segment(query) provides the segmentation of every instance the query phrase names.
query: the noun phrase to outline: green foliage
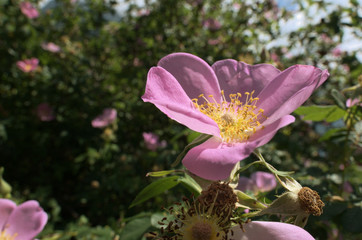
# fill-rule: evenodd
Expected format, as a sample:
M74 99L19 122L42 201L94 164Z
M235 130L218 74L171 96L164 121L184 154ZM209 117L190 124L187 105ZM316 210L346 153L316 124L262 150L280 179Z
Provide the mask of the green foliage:
M300 107L296 110L293 112L299 115L302 115L304 120L319 121L323 121L332 122L336 121L340 119L344 116L346 112L342 109L336 106L332 105L333 106L304 106Z
M343 52L335 57L332 52L343 40L345 26L353 32L360 27L358 1L351 1L351 6L330 7L323 1L299 1L299 13L308 13L312 8L327 15L315 21L313 14L306 14L306 26L286 34L288 44L268 46L274 40L282 36L285 21L292 18L295 13L279 8L271 1L226 1L216 0L194 1L149 1L141 8L129 1L79 1L57 0L40 10L38 0L31 1L40 11L39 18L29 19L19 10L20 0L0 0L0 96L0 167L6 168L2 177L12 186L12 195L16 200L37 199L49 215L49 222L41 239L115 239L119 233L122 239L140 239L146 231L155 227L153 213L158 212L161 205L169 205L190 192L199 193L201 188L192 178L176 175L156 180L162 187L144 176L151 171L154 176L168 175L171 164L190 149L195 134L169 119L152 106L141 101L149 68L156 65L159 59L172 52L184 51L196 54L211 64L220 59L231 58L253 64L270 62L282 70L294 64L311 64L328 70L331 75L306 104L294 112L305 117L278 133L271 143L261 148L269 163L282 171L277 173L288 175L285 171L293 170L302 184L316 188L327 203L325 214L306 227L316 238L326 239L332 228L338 229L340 235L355 237L361 221L351 222L361 211L358 202L362 200L361 178L362 140L361 107L357 105L347 108L344 99L360 97L362 67L354 52ZM102 129L93 128L90 122L106 108L117 109L117 122ZM142 133L151 131L167 142L167 147L149 150L143 140ZM34 72L24 73L16 65L16 61L32 58L39 58L39 66ZM53 121L42 121L37 114L37 108L43 102L52 107L55 117ZM329 213L329 205L336 196L343 201L339 213ZM62 48L60 52L55 53L44 50L41 46L45 42L53 42ZM246 159L242 174L246 175L257 168L255 164L248 165L253 158ZM114 8L116 3L130 6L122 16L116 15ZM209 19L220 21L220 28L209 28L203 24ZM345 192L342 185L347 182L352 186L352 192ZM161 194L172 187L172 196ZM136 198L140 190L148 188L147 192ZM137 216L141 212L150 212L147 216ZM317 121L311 123L303 120Z
M132 207L141 203L164 192L169 189L175 187L179 182L178 183L179 176L170 176L172 177L167 177L159 179L156 181L152 183L145 188L139 193L131 204L130 207Z

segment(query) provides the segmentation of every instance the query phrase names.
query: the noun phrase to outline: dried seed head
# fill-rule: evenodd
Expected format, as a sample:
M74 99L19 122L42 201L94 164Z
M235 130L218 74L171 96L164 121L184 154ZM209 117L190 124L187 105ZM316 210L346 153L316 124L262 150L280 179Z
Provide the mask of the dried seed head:
M317 192L307 187L303 187L298 193L298 196L300 204L301 209L305 211L306 213L311 214L315 216L319 216L323 213L323 209L322 209L325 205L321 199Z

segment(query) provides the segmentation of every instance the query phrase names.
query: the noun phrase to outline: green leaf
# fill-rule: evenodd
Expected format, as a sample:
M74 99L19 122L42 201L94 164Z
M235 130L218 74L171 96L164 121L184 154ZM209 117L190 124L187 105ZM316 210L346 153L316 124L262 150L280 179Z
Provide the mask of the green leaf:
M266 164L265 166L274 174L280 176L287 177L294 173L294 171L281 171L277 170L270 164L265 162Z
M174 187L179 183L178 178L179 180L180 176L170 176L172 177L168 177L162 178L152 183L144 188L136 197L133 201L130 206L130 208L143 202L164 192L165 191Z
M150 218L151 224L152 226L156 228L161 228L161 225L157 222L160 222L163 218L167 216L165 213L155 213L151 215L151 220Z
M171 167L174 167L178 165L186 154L187 154L188 151L194 147L199 145L206 141L210 138L212 137L212 135L202 134L201 134L196 138L189 144L185 147L183 151L179 154L174 163L172 163Z
M179 171L177 170L165 170L167 171L164 171L150 172L146 174L147 178L148 176L153 177L160 177L171 174L172 173Z
M300 107L293 112L297 114L304 116L304 120L318 121L322 121L333 122L338 120L343 117L346 113L346 111L334 105L328 106L318 106L314 105L312 106L306 106Z
M235 175L239 174L247 169L251 166L255 164L263 164L263 162L261 161L256 161L252 162L246 165L247 166L239 167L241 168L237 170L235 174Z
M346 129L335 128L328 130L319 140L319 142L326 141L338 135L339 137L345 130ZM344 136L346 135L341 135Z
M202 190L201 186L190 176L186 174L185 177L180 178L179 181L191 192L196 196L200 195Z
M238 198L238 204L240 204L248 207L252 209L265 209L266 207L266 206L254 198L248 195L241 191L237 190L235 190L236 194Z
M133 220L126 224L120 235L120 239L125 240L137 240L142 239L142 237L147 230L151 227L151 218L149 217L145 217L141 218L138 218Z
M342 94L337 90L336 89L332 89L331 92L331 94L335 102L338 106L338 107L342 109L346 109L346 105L345 104L346 100Z

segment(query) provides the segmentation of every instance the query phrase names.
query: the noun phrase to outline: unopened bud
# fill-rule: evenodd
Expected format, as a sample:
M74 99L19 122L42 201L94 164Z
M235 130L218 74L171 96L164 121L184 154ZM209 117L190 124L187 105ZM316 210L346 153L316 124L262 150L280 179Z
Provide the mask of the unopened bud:
M4 180L2 175L3 175L4 168L0 168L0 196L3 197L7 198L11 197L11 195L12 187Z

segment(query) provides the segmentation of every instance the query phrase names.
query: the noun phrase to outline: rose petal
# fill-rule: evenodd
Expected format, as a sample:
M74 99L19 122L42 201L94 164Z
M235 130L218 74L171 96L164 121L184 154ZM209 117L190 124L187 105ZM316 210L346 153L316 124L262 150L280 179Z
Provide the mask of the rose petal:
M40 233L44 227L47 221L48 217L47 215L39 205L37 201L30 200L21 204L17 207L15 209L11 214L8 219L7 224L8 226L7 231L10 235L17 234L17 239L26 240L30 240Z
M220 89L218 81L216 76L214 72L210 66L206 62L200 58L191 54L185 53L173 53L163 58L159 61L158 66L162 67L172 74L182 87L190 99L197 98L200 94L204 94L206 96L213 95L217 101L221 101Z
M225 96L229 101L229 96L230 94L250 92L254 91L254 97L258 96L258 95L264 87L281 72L273 66L269 64L261 64L252 66L247 64L243 62L239 62L232 59L228 59L215 62L212 66L213 69L218 78L221 90L224 90Z
M256 171L258 172L254 172L251 176L251 178L256 185L259 191L264 192L272 190L277 186L277 183L275 178L273 174L266 172Z
M16 205L13 201L6 199L0 199L0 232L2 231L7 222L8 218L13 211L16 207Z
M287 115L282 117L276 121L266 126L262 125L264 126L264 128L257 131L250 137L248 141L251 142L255 143L256 147L258 147L262 146L267 143L272 139L279 129L286 126L295 121L295 117L291 115Z
M216 136L220 136L218 126L213 120L194 108L193 104L180 85L175 78L171 74L161 67L154 67L149 70L145 93L141 98L146 102L150 102L152 103L170 118L175 120L193 130L199 132Z
M239 179L237 189L243 191L243 192L248 191L254 191L255 189L255 184L253 180L247 177L241 176Z
M324 71L315 67L304 65L294 65L281 73L264 88L258 96L259 98L259 108L264 109L264 113L268 118L265 122L268 124L283 116L291 113L309 98L313 91L323 83L328 78L329 74L326 70Z
M183 160L183 164L189 171L198 176L205 179L212 180L223 180L228 178L230 174L236 163L245 158L248 157L255 148L255 143L243 143L232 146L221 142L221 140L215 137L213 137L203 143L191 149L186 155Z
M243 224L244 232L238 225L232 229L234 234L232 238L236 240L313 240L314 238L306 231L304 229L294 225L285 223L275 222L271 222L253 221L244 225Z
M210 180L223 180L228 178L235 164L249 156L255 148L263 145L270 141L279 129L295 121L295 119L292 115L287 115L253 134L247 142L231 144L222 143L220 138L214 137L211 138L205 142L191 149L186 155L183 160L183 165L192 173L202 178Z

